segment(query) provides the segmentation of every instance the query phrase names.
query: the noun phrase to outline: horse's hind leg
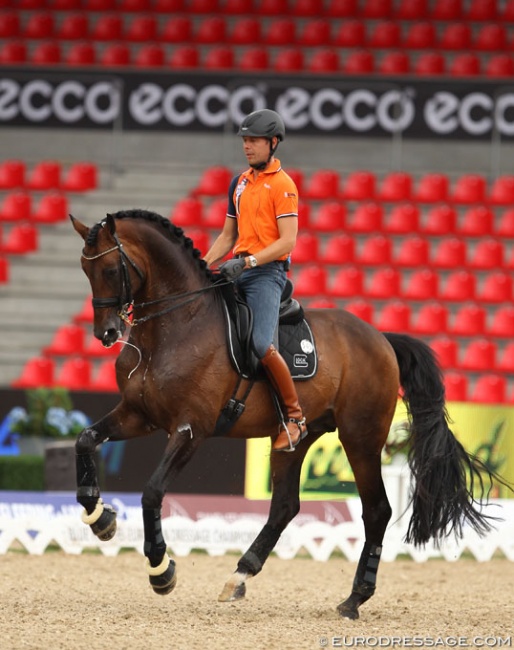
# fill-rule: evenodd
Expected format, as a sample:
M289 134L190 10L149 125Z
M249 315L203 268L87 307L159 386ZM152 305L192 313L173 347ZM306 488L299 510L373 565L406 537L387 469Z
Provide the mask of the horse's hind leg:
M381 451L383 444L377 445L376 441L367 448L366 436L354 431L352 435L345 434L343 443L352 468L362 504L362 515L365 532L365 542L356 571L350 596L336 608L342 617L355 619L359 617L358 608L374 594L376 586L376 578L381 554L383 538L392 513L385 490L381 474Z
M270 510L267 522L257 537L239 561L236 571L226 583L218 599L223 602L233 601L244 598L246 591L246 580L260 572L266 560L272 551L286 527L299 511L300 507L299 490L300 475L302 464L308 449L312 441L311 437L298 445L293 453L287 454L271 453L271 473L273 486Z

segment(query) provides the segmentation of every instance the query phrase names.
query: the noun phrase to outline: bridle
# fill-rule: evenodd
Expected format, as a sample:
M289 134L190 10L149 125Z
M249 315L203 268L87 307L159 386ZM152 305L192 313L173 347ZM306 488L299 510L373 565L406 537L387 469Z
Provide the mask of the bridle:
M117 251L119 255L120 273L120 295L107 298L92 298L93 309L117 307L117 315L128 325L132 327L168 313L193 301L202 293L217 288L231 282L223 279L214 280L213 284L196 290L175 294L154 300L136 304L134 301L128 265L132 267L140 279L144 281L145 277L143 272L140 268L125 251L116 233L112 233L116 245L93 256L86 255L83 248L82 258L88 261L94 261L104 256ZM140 309L160 303L169 300L181 300L181 302L170 306L160 311L152 313L137 319L133 318L134 308Z

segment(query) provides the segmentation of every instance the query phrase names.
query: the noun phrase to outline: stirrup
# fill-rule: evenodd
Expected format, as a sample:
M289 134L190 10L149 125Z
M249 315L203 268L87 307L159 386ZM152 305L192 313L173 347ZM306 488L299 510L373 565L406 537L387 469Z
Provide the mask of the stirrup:
M282 449L275 449L272 444L272 451L279 452L293 452L301 441L307 436L308 432L306 425L306 421L305 417L300 419L292 418L288 418L287 422L293 423L297 425L299 432L299 436L297 440L293 443L290 433L283 420L281 430L285 430L286 435L290 446ZM274 444L277 442L278 438L276 439Z

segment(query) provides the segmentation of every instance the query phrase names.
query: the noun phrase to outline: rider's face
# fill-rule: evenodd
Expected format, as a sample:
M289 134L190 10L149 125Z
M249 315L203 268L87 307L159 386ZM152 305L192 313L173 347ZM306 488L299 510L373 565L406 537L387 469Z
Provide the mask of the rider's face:
M267 162L270 154L270 143L267 138L259 137L244 136L242 139L243 141L243 151L250 165L257 165L264 162Z

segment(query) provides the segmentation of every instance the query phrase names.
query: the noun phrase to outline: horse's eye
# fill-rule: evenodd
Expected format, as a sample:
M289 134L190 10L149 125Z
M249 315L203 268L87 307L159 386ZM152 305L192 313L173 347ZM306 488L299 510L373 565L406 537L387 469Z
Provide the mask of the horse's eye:
M104 275L106 279L111 279L115 278L118 274L118 267L109 267L104 270Z

